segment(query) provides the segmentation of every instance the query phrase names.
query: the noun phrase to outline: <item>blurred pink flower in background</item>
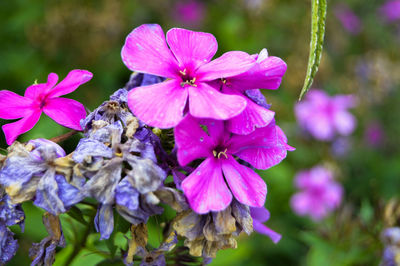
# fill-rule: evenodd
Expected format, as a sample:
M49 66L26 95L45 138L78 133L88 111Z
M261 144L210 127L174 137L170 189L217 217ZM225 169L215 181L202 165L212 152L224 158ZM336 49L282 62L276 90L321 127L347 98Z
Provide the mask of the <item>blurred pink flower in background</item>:
M318 221L322 219L339 206L342 199L343 189L341 185L334 181L333 173L328 169L322 166L318 165L309 170L299 172L295 177L294 181L295 185L300 191L292 196L291 201L291 206L295 213L301 216L309 215L314 221Z
M360 33L362 29L362 24L360 19L359 18L347 5L343 4L338 4L337 6L336 4L334 11L335 15L342 25L347 32L353 35L356 35Z
M383 141L384 137L384 131L380 123L376 121L373 121L368 124L366 129L365 132L364 138L367 144L373 147L377 147L381 145Z
M202 2L193 0L189 0L187 1L180 1L175 5L174 10L174 16L177 21L187 26L196 26L200 25L203 21L205 16L206 10L204 5Z
M400 20L400 0L392 0L390 1L386 1L384 5L379 9L380 14L384 17L384 19L388 21L389 22L394 22L392 21Z
M326 141L332 140L335 136L337 134L346 136L351 134L354 130L356 125L356 119L347 109L354 107L356 103L355 98L351 95L342 95L330 96L321 90L312 89L314 90L309 91L305 99L295 106L295 113L299 125L308 132L315 138L319 140Z

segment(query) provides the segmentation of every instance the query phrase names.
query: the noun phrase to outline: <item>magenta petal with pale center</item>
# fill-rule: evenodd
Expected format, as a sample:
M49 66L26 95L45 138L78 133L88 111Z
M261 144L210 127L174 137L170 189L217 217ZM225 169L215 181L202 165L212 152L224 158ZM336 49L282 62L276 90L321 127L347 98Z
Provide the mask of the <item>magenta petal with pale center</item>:
M48 92L52 89L57 82L58 80L58 75L54 73L50 73L48 76L47 81L46 83L34 84L28 87L25 92L24 97L26 97L35 100L42 100L46 97Z
M166 41L162 28L156 24L144 24L134 29L127 37L121 52L122 59L124 63L130 70L140 72L171 78L176 77L178 73L178 63L171 51L168 47Z
M238 51L225 52L222 56L215 59L210 62L199 67L196 71L201 81L210 81L221 78L231 77L242 73L246 71L252 67L255 63L253 58L248 54L244 52Z
M170 128L176 126L183 118L183 113L186 103L188 95L187 88L182 88L177 80L169 80L167 81L147 86L138 87L130 91L128 95L128 106L137 117L148 125L161 128Z
M11 123L3 125L2 128L4 132L7 144L10 145L16 140L18 136L28 131L33 128L33 127L38 121L40 117L41 113L42 112L32 112L31 114L27 115L23 118L18 121Z
M190 114L196 117L203 118L211 118L221 120L225 120L233 117L241 113L245 109L246 105L246 101L243 97L235 95L231 95L223 94L218 91L205 83L199 83L196 87L188 86L189 92L189 110Z
M54 121L63 126L69 128L76 130L82 130L80 124L80 120L86 118L86 111L84 106L80 103L74 100L65 98L49 98L46 102L43 108L44 113L54 120Z
M177 148L177 156L179 164L183 166L187 164L196 159L212 156L213 141L206 133L198 124L196 119L193 118L188 115L188 116L184 118L180 124L175 128L174 133L175 137L175 141Z
M209 62L215 54L217 50L218 46L217 42L215 38L212 34L208 33L200 32L196 32L184 29L177 28L173 28L167 32L167 42L176 59L182 67L189 67L194 70L198 68L199 66Z
M260 207L264 205L266 197L267 191L267 187L265 183L258 174L249 168L245 166L239 164L233 157L229 155L228 158L222 161L222 168L224 176L227 181L232 192L237 200L243 204L253 207Z
M187 198L192 209L199 214L204 214L210 211L222 211L231 203L232 195L226 184L222 174L221 166L219 161L213 158L208 158L182 182L181 186Z
M15 119L23 117L31 112L30 108L31 108L33 102L30 98L23 97L13 92L5 90L1 90L0 93L0 119Z

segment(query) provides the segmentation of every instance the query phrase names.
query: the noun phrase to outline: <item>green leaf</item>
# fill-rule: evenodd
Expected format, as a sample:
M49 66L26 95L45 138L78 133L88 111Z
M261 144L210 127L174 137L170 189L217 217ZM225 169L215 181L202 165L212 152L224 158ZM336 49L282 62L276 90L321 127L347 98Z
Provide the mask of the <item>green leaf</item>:
M68 215L84 225L88 225L88 223L83 217L84 215L80 209L75 206L72 206L68 212L67 211L67 215Z
M314 77L317 72L320 62L322 53L325 27L327 4L326 0L312 0L312 6L311 35L310 48L309 59L307 68L307 72L303 87L299 96L299 100L303 99L302 98L312 85Z

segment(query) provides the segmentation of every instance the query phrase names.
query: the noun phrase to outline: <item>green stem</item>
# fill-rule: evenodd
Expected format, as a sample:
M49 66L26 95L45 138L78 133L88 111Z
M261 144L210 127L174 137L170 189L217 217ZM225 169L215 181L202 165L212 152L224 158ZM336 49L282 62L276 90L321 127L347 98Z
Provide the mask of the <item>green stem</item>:
M52 141L56 143L62 142L63 141L78 133L79 133L79 131L73 130L64 134L50 139L50 141Z

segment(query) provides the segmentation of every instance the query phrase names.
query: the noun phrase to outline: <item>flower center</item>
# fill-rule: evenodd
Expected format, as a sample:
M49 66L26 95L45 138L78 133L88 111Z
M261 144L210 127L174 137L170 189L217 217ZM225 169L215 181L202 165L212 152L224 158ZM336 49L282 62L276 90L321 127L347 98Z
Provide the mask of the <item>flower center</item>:
M213 151L213 153L214 157L219 159L223 156L226 158L224 159L228 159L227 152L227 148L220 147L216 147Z
M184 69L179 71L182 80L181 85L181 87L185 87L187 85L195 87L197 87L196 83L195 85L196 79L196 78L189 74L186 68Z

